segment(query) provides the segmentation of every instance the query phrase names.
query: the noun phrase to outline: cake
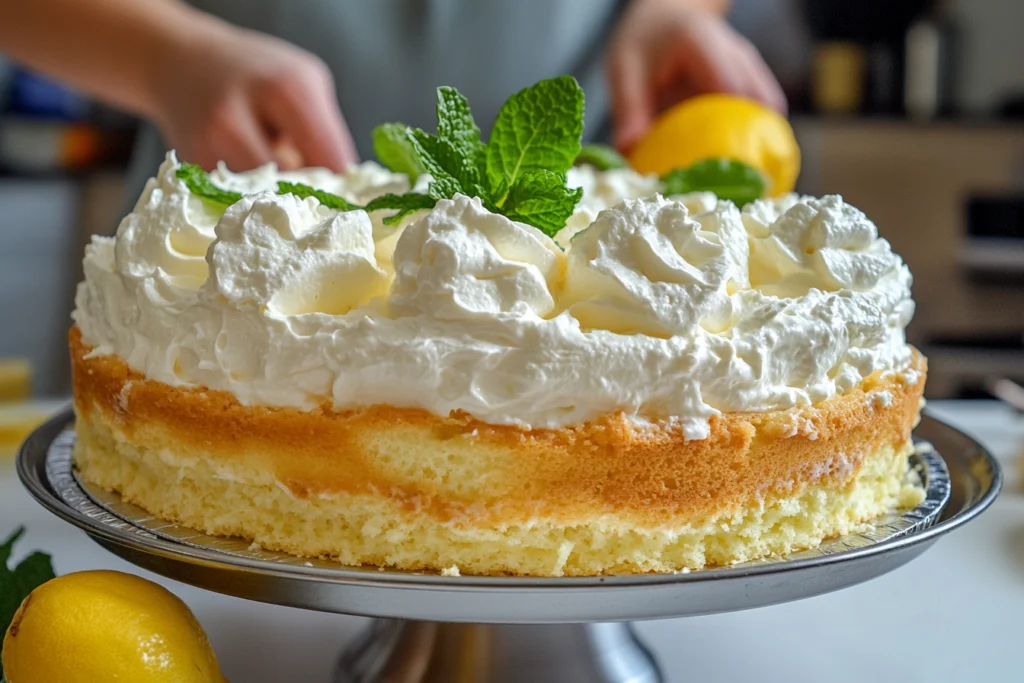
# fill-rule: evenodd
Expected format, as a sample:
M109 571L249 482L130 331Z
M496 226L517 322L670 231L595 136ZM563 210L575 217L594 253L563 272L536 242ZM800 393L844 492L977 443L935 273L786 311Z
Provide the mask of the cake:
M809 548L921 498L905 476L926 373L926 360L904 340L913 309L910 272L866 216L837 196L763 198L740 209L707 193L663 198L655 179L624 170L571 169L566 182L584 195L555 236L490 210L481 199L457 193L393 222L388 211L335 210L316 197L277 192L280 180L316 187L361 206L384 194L420 191L407 176L366 161L339 175L316 169L284 173L271 166L235 175L221 166L209 179L241 197L225 208L212 206L182 181L182 167L171 152L113 238L95 237L87 248L70 337L77 438L73 457L80 476L161 517L215 535L244 537L264 548L360 566L452 573L552 576L681 571L728 565Z

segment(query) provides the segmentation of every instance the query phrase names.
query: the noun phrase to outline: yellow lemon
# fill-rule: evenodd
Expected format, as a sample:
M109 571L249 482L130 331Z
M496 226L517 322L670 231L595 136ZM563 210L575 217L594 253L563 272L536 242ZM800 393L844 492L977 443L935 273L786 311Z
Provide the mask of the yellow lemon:
M85 571L53 579L32 591L17 611L5 637L2 656L5 674L9 683L99 683L109 681L135 683L224 683L217 661L204 632L187 606L165 588L136 576L113 571Z
M711 158L736 159L761 171L768 180L767 195L776 196L793 191L800 167L800 152L791 126L783 116L752 100L725 94L709 94L688 99L663 113L629 155L629 162L639 173L654 173L662 175L677 167L687 167L696 162Z

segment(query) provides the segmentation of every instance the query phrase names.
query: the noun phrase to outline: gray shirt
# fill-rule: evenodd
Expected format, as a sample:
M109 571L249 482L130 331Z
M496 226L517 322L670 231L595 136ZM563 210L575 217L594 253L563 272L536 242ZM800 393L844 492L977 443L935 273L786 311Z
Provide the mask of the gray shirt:
M510 94L541 79L567 73L577 77L586 94L586 139L603 137L607 108L603 58L604 46L623 3L615 0L292 0L194 0L195 6L240 26L275 35L317 54L332 70L341 107L362 159L372 159L371 130L380 122L397 121L434 131L435 87L451 84L468 97L478 124L486 134L504 100ZM133 160L128 197L135 198L159 164L166 146L151 127L143 132Z

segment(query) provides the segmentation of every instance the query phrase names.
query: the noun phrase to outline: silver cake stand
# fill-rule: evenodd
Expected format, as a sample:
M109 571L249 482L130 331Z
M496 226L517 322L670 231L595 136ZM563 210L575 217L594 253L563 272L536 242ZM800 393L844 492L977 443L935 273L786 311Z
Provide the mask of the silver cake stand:
M326 560L310 560L263 550L238 539L215 538L159 519L109 493L79 481L72 464L73 416L67 411L40 427L23 445L18 460L18 474L32 495L53 513L84 530L103 547L137 565L176 580L229 595L276 604L378 618L340 657L336 681L347 683L569 683L656 683L663 680L654 658L634 634L628 621L710 614L770 605L842 589L889 572L923 553L939 537L976 517L992 503L1002 483L999 465L987 451L969 437L931 417L924 417L915 434L919 443L912 464L926 487L926 498L918 508L880 520L870 529L829 541L817 549L733 567L672 574L558 578L450 576L344 567Z

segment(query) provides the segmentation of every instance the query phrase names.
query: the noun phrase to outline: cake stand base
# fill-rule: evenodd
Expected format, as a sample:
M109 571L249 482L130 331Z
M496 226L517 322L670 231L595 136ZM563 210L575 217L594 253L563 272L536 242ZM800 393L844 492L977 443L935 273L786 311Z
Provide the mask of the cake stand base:
M569 681L586 681L590 683L661 683L663 679L653 656L639 640L628 622L538 625L465 624L378 619L342 654L334 683L522 683L565 683Z

